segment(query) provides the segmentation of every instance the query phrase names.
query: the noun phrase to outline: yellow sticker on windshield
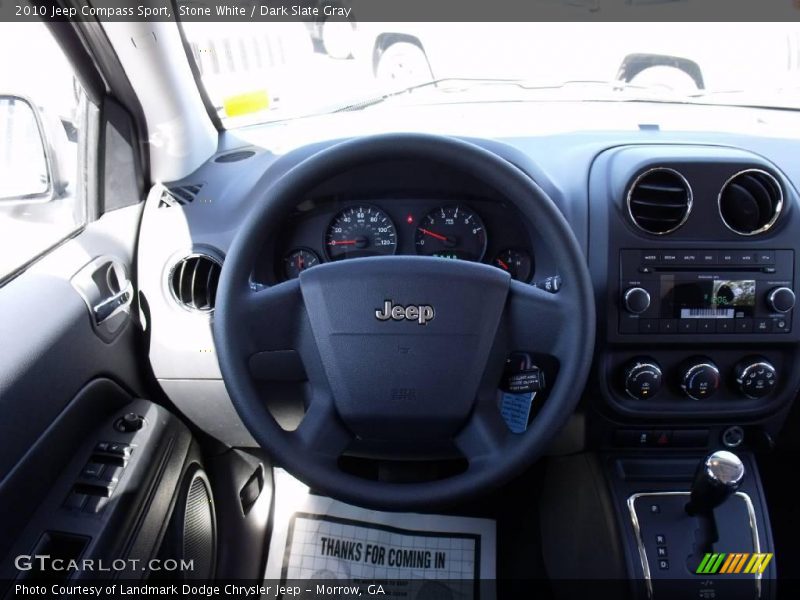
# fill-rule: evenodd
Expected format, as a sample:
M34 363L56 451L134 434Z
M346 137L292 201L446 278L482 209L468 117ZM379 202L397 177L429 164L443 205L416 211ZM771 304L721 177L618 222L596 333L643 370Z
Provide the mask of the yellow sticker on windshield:
M268 109L270 104L270 99L266 90L259 90L229 97L223 100L223 106L226 116L233 117L245 115Z

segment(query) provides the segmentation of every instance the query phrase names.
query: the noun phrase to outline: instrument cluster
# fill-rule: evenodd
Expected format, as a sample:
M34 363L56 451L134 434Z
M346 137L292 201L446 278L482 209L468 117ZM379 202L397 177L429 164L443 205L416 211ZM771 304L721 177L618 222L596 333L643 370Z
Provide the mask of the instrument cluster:
M505 204L480 198L465 200L431 199L427 200L393 199L378 201L364 201L320 200L306 203L292 216L278 245L278 254L274 276L278 281L296 278L305 270L326 262L395 254L429 256L447 259L483 262L507 271L516 281L531 282L535 272L535 263L530 234L517 212Z

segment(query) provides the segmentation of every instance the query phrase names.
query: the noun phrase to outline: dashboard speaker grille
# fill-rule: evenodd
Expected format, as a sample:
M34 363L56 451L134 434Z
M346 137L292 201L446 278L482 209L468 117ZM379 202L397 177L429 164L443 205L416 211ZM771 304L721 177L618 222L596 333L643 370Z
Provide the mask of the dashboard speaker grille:
M777 220L783 208L783 195L781 186L775 177L768 172L756 169L750 169L738 173L729 179L723 186L719 196L719 211L724 224L731 230L740 235L754 235L769 230Z
M239 151L235 151L216 157L215 162L220 163L228 163L237 162L248 159L255 155L255 152L251 150L243 150Z
M648 233L662 235L673 232L687 221L692 205L692 191L686 179L678 172L670 168L659 167L647 171L638 176L630 186L627 197L627 204L630 217L636 226Z
M210 255L197 253L186 257L177 262L171 272L169 279L169 287L174 299L182 306L188 309L201 312L212 312L215 305L215 298L221 270L221 263Z

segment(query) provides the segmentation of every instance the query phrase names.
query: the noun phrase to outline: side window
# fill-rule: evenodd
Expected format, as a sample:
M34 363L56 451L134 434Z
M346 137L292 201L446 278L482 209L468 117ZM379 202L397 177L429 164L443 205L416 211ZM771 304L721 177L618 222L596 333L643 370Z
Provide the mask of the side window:
M85 98L71 67L59 46L42 22L0 24L0 85L0 282L22 266L51 248L83 225L86 219L86 208L78 149L85 131L82 121Z

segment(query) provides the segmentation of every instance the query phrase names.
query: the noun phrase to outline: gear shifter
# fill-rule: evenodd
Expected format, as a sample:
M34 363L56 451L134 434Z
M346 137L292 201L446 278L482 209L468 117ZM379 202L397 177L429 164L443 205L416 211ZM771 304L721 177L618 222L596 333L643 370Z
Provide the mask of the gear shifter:
M691 489L690 501L686 506L686 512L691 515L705 515L709 514L737 491L743 479L745 472L745 468L739 457L729 451L717 451L706 457L698 467Z

